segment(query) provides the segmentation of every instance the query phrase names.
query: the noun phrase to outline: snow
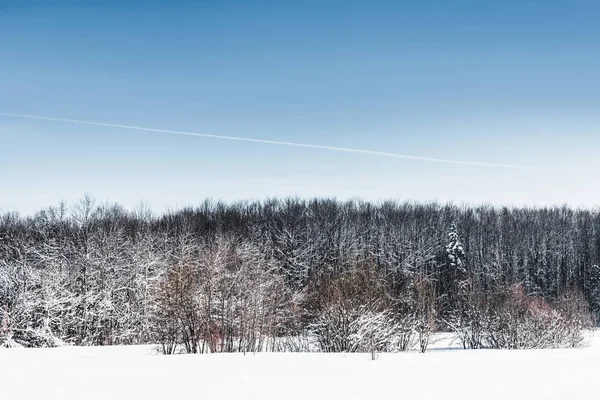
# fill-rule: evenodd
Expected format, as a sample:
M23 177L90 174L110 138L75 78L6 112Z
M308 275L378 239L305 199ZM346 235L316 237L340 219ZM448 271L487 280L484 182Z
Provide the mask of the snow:
M369 354L266 353L256 354L219 354L162 356L151 346L89 347L68 347L48 349L0 349L0 399L59 399L63 400L108 399L115 400L188 398L193 399L312 399L385 399L392 398L415 399L561 399L596 398L596 384L600 371L600 335L596 334L587 348L563 350L462 350L450 345L447 337L439 341L425 355L415 352L378 355L378 360L372 361Z

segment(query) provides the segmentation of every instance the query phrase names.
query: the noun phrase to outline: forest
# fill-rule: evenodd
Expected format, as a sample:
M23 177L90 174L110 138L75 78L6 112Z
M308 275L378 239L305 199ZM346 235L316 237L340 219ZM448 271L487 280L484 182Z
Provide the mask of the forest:
M566 207L525 208L386 201L378 202L290 198L228 203L206 200L198 206L155 215L144 205L130 211L116 204L99 204L89 195L74 204L59 204L27 217L8 212L0 214L0 346L41 347L71 345L159 344L164 353L295 351L354 352L399 351L415 348L426 351L431 335L439 331L454 331L465 348L509 348L570 347L582 344L582 332L595 324L600 313L600 211Z

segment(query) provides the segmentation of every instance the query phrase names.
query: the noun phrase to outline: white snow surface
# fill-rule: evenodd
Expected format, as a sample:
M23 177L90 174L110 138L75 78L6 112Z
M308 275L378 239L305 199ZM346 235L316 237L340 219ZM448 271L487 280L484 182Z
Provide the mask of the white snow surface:
M447 340L441 340L427 353L380 354L373 362L369 354L278 353L181 355L168 356L158 355L153 346L68 347L48 349L0 349L0 399L50 399L73 400L96 399L205 399L312 399L487 399L592 399L598 397L597 381L600 374L600 335L596 332L589 347L579 349L555 350L464 350L449 346Z

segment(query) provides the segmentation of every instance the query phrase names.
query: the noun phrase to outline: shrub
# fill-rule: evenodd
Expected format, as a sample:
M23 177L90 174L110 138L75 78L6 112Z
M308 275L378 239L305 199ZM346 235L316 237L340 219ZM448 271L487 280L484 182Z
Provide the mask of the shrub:
M539 297L527 295L524 286L519 284L495 292L485 301L472 301L455 312L449 324L455 331L465 348L527 349L577 347L583 343L585 330L592 326L591 315L583 297L578 292L568 291L556 304L551 304Z
M393 352L410 350L415 344L417 321L413 314L402 317L395 316L391 310L378 311L379 307L373 304L368 304L352 309L345 309L338 306L327 309L310 325L309 329L315 337L321 351L328 352Z
M312 309L312 319L308 329L314 337L320 350L326 352L386 352L409 350L416 344L418 325L421 320L420 308L403 304L392 296L388 283L372 264L358 264L354 268L339 275L325 277L317 288L313 288ZM428 335L423 331L423 336Z
M199 288L198 275L193 265L184 261L180 261L166 272L156 289L155 297L156 305L154 313L154 323L157 339L164 354L173 354L179 344L183 344L187 353L200 353L203 330L203 321L197 301L197 293Z
M488 317L485 335L485 341L489 347L515 349L577 347L583 343L585 330L591 326L591 316L583 299L577 292L569 292L553 305L538 297L528 296L522 285L516 285L505 293L497 297Z
M416 277L414 284L414 295L416 314L415 326L418 338L419 349L423 353L427 350L432 333L436 328L437 309L436 304L437 297L436 288L433 282L423 277Z
M165 354L172 354L181 343L186 353L221 352L248 352L263 351L268 345L268 340L275 337L278 327L283 325L286 317L284 311L288 305L289 297L282 278L276 274L277 265L261 253L255 246L229 238L218 237L215 242L205 246L195 246L184 248L182 254L164 275L156 287L154 321L157 338Z

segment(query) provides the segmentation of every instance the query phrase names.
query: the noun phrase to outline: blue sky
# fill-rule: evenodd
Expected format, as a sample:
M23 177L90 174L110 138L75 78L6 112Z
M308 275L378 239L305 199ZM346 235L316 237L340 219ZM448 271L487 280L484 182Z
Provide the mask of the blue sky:
M101 201L114 201L132 207L144 200L157 211L200 203L205 198L231 200L291 195L348 198L430 200L521 205L562 204L593 206L600 204L600 185L596 184L600 163L600 3L593 1L446 1L237 1L175 2L149 1L90 2L42 1L0 1L0 111L213 134L346 147L432 157L542 167L531 170L491 168L436 163L321 150L239 142L0 116L0 209L29 213L62 200L73 201L88 191Z

